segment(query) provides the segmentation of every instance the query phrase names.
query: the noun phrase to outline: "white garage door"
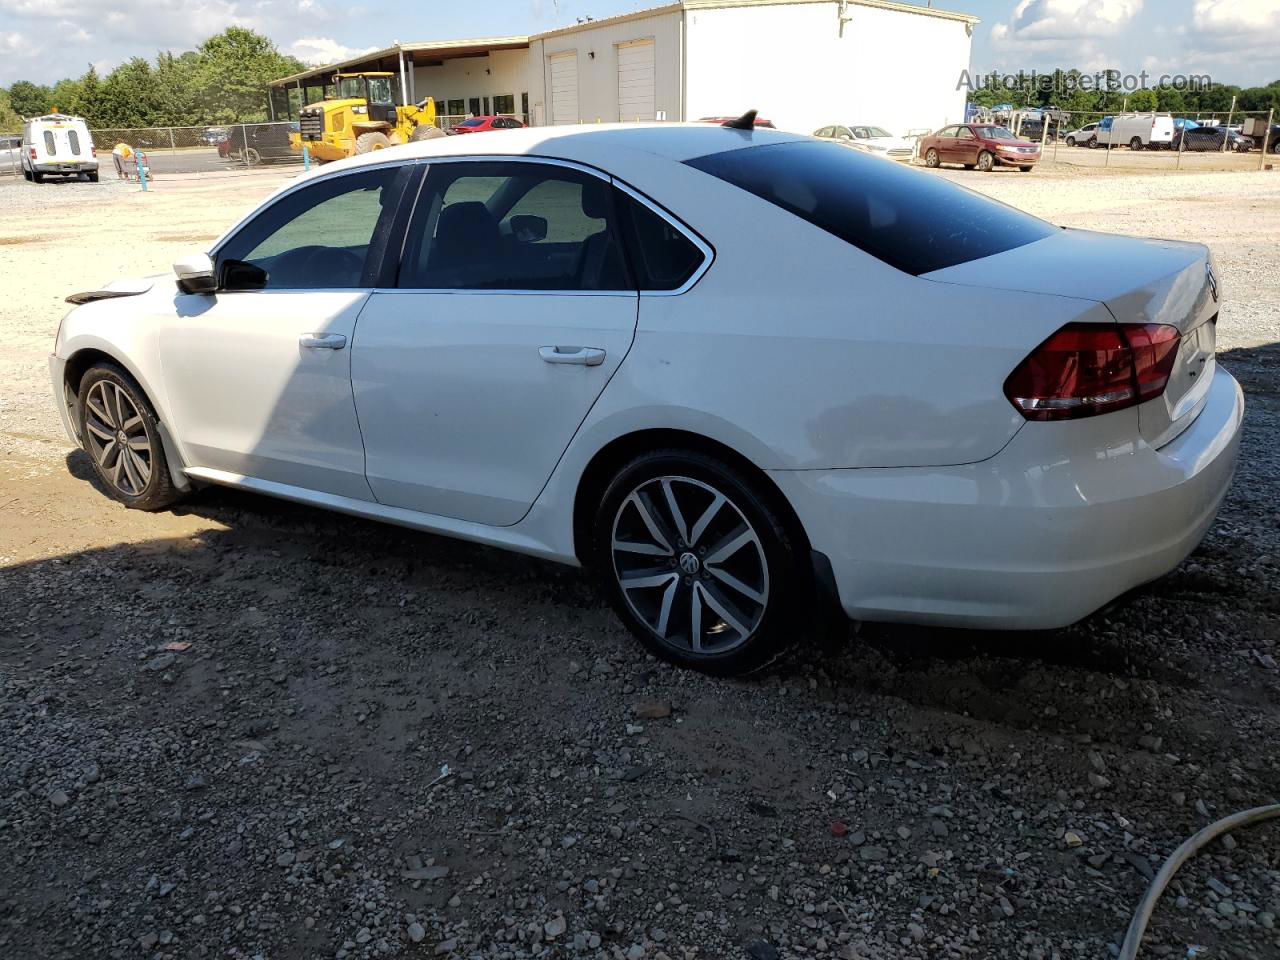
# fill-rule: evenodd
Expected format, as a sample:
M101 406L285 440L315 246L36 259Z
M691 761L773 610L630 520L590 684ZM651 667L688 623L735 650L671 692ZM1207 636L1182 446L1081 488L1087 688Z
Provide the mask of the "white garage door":
M551 97L552 124L574 124L579 122L577 60L576 51L572 51L550 57Z
M621 44L617 47L618 69L618 90L619 120L623 122L655 119L655 76L654 41L650 38Z

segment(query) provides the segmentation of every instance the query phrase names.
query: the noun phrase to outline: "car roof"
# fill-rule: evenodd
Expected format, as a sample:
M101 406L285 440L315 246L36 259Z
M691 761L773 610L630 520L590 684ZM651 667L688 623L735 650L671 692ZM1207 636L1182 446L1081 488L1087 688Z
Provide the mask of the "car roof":
M504 131L502 136L474 141L468 137L437 138L393 147L395 159L409 160L454 156L536 156L567 160L608 169L611 161L621 153L635 156L645 154L676 162L753 145L797 141L809 138L757 126L751 130L740 130L698 123L631 123L526 127ZM392 156L383 150L327 164L321 169L326 173L391 160Z

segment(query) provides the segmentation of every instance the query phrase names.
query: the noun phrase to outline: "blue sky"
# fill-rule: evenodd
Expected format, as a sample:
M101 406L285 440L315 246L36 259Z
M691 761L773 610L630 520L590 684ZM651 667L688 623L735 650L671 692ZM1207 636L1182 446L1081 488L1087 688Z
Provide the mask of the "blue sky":
M153 58L158 50L189 50L207 36L235 23L253 27L271 36L281 48L309 62L324 63L392 42L530 33L565 25L584 15L602 17L654 5L658 0L490 0L484 4L412 0L0 0L0 85L27 78L42 83L82 73L90 62L103 71L135 54ZM1280 0L937 0L937 5L978 15L982 21L974 33L972 66L976 71L1032 69L1074 65L1091 69L1114 68L1126 73L1207 73L1220 82L1254 85L1280 79Z

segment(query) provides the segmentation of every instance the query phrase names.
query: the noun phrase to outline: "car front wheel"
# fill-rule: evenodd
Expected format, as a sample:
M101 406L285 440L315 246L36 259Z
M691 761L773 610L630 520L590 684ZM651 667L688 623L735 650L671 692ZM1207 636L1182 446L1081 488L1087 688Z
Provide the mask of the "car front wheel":
M1074 137L1067 137L1065 142L1068 147L1073 147L1076 145L1076 141Z
M591 562L615 610L633 633L655 655L679 665L722 676L742 674L768 666L786 653L799 629L795 597L805 594L800 551L778 512L755 480L722 459L694 451L668 450L643 454L622 468L607 487L595 517Z
M181 499L169 472L160 437L156 414L142 391L129 375L115 365L103 363L90 368L82 378L78 394L77 412L80 438L98 476L111 496L131 508L149 510L161 509Z
M994 161L993 155L989 151L985 151L980 152L977 158L977 167L979 171L988 172L993 169Z

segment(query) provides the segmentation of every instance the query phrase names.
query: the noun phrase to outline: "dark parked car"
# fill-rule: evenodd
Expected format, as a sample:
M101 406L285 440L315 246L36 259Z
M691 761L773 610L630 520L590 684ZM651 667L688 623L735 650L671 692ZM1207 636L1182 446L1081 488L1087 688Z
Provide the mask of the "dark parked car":
M1198 126L1184 130L1176 130L1172 144L1172 149L1182 149L1188 152L1210 152L1223 150L1224 136L1227 141L1227 150L1234 152L1249 152L1255 145L1252 139L1223 126ZM1186 139L1185 147L1180 145L1180 140L1184 135Z
M226 139L218 143L218 153L221 158L238 160L252 166L265 160L299 159L299 154L291 150L289 134L298 132L300 126L296 123L266 123L262 124L234 125L228 128Z
M944 163L955 163L988 172L1000 164L1017 167L1024 172L1030 171L1040 158L1041 150L1039 143L1017 137L1005 127L993 124L971 123L948 126L920 139L918 155L924 158L925 166L936 167Z

